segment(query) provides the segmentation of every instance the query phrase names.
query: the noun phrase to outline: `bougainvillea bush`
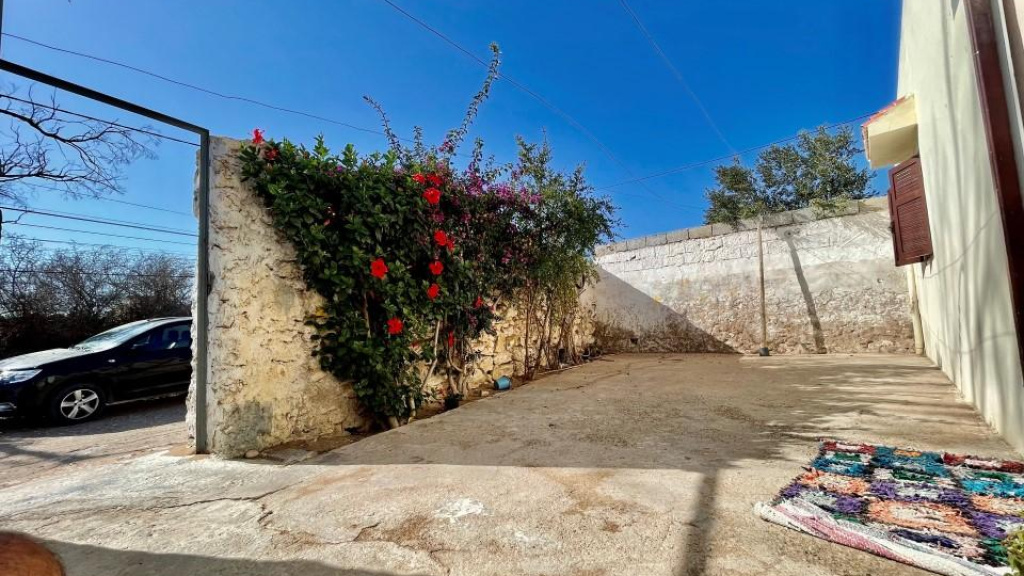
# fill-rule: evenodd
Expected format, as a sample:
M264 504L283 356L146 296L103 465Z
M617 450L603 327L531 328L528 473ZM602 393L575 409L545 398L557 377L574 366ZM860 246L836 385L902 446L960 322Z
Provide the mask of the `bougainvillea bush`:
M324 297L323 311L308 321L316 327L317 353L322 368L352 383L360 403L381 422L394 426L407 420L425 400L424 384L434 373L446 377L448 394L465 393L465 378L476 355L471 343L493 326L496 302L545 302L571 285L577 292L592 271L589 258L595 245L612 234L613 209L609 201L591 196L580 169L566 176L550 166L550 148L520 142L520 159L502 167L483 161L482 143L478 141L471 158L458 169L455 154L497 74L497 50L489 76L471 104L461 127L449 132L440 147L424 147L418 130L413 146L405 147L382 118L391 144L388 150L360 156L350 144L339 154L331 153L321 136L311 149L285 141L267 140L259 129L242 149L243 175L269 209L276 227L294 244L308 286ZM532 375L544 350L540 350L524 371ZM545 312L551 318L565 321L565 310Z

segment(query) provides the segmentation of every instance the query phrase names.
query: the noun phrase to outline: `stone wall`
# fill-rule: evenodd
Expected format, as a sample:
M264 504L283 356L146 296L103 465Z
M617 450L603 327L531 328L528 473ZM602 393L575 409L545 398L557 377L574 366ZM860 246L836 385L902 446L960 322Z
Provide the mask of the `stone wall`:
M292 441L309 440L365 424L351 386L320 369L306 319L319 308L322 298L307 289L291 242L276 231L262 201L240 179L241 162L238 158L240 142L223 138L211 139L210 250L211 292L209 296L209 363L207 401L209 447L212 454L231 457ZM475 346L480 355L469 380L474 385L488 384L501 375L516 375L522 371L524 351L523 316L512 307L503 305L496 311L504 319L495 326L496 334L483 337ZM591 317L583 313L572 328L578 348L589 344ZM194 426L194 403L190 397L188 422ZM443 383L437 376L427 385L439 386ZM530 337L530 345L536 349L536 335Z
M294 440L312 438L362 424L351 387L321 370L310 346L311 329L304 320L320 306L321 298L306 289L293 247L274 230L270 216L254 193L240 182L239 142L215 137L211 142L210 247L211 292L208 299L209 312L208 429L210 452L228 457Z
M808 209L773 215L763 232L769 348L778 353L867 352L913 352L913 336L905 274L895 268L885 198L852 203L841 217L819 219ZM596 259L602 279L587 295L587 300L595 309L598 345L602 350L753 352L760 347L757 232L752 222L744 222L736 229L723 224L681 230L600 247Z

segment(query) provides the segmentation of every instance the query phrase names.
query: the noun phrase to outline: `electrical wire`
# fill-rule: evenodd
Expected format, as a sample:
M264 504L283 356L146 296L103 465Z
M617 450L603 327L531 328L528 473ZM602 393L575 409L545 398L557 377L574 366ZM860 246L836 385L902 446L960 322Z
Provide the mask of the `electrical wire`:
M181 279L190 278L194 278L194 275L174 275L156 274L130 273L79 271L49 270L36 270L28 269L24 270L8 269L0 269L0 273L29 274L52 274L75 275L102 276L127 277L145 277L168 278L177 278Z
M71 250L77 253L79 248L93 253L98 249L113 250L141 256L165 256L186 262L196 262L195 255L157 250L149 250L126 245L110 244L86 243L70 241L60 241L36 238L23 238L27 242L33 242L61 244L67 245L67 247L55 246L45 246L38 248L44 252L50 254L63 253Z
M385 132L361 127L315 114L271 104L246 97L222 93L114 60L56 46L4 31L2 35L47 49L123 68L173 84L220 98L244 102L272 110L293 114L377 135L386 136ZM611 160L631 177L635 176L632 170L595 135L577 120L542 96L508 75L498 73L499 77L530 96L563 119L595 144ZM383 0L395 9L442 39L486 68L489 68L489 63L461 46L442 33L403 9L389 0ZM638 180L642 188L651 195L671 206L694 209L677 204L655 192ZM414 141L407 138L398 138L406 142Z
M0 206L0 209L16 211L25 213L79 221L144 230L160 233L192 237L198 237L198 234L172 229L163 229L144 224L126 221L108 220L52 211L46 211L27 208L21 208L10 206Z
M173 241L155 238L142 237L116 234L107 232L93 231L71 228L58 227L36 224L32 224L16 222L9 223L5 222L6 225L20 226L59 231L66 232L80 233L101 236L135 240L156 242L188 246L195 246L195 243Z
M735 155L736 150L728 140L713 119L701 100L686 81L681 73L644 25L639 17L626 0L619 0L620 5L631 18L634 24L661 59L696 105L708 124L726 147Z
M192 213L133 202L102 196L83 198L86 200L93 200L117 203L130 206L181 215L195 217ZM32 182L17 182L18 185L27 186L38 189L49 190L68 194L68 190L52 186L48 186Z
M224 99L238 101L277 111L305 117L359 131L378 135L385 136L383 131L361 127L346 122L299 110L284 107L242 96L227 94L176 79L138 67L109 59L52 45L18 35L5 32L2 35L24 42L55 51L80 57L126 69L186 88Z
M706 160L683 165L640 177L622 181L605 186L595 187L595 191L606 190L620 186L639 182L674 174L710 164L721 162L766 148L795 140L801 136L798 134L771 142L742 150L735 154L730 154ZM854 123L872 116L875 112L871 112L846 121L824 126L826 130Z
M183 259L194 259L196 255L186 253L176 252L147 248L118 244L81 242L32 237L21 237L20 239L26 242L34 242L75 246L106 248L116 248L150 254L158 254L179 257ZM59 248L44 248L46 251L59 250Z
M199 144L171 136L166 135L147 129L130 126L92 116L51 105L44 104L6 94L0 94L0 96L15 101L51 110L57 112L75 116L103 123L112 126L149 135L155 137L186 144L198 148Z
M566 112L538 93L531 89L521 82L499 71L497 78L503 80L534 99L563 119L593 143L614 163L622 169L631 177L635 176L632 170L593 133L589 129ZM381 0L387 5L439 38L486 69L491 68L489 63L461 45L442 32L390 0ZM636 179L640 186L649 194L671 206L682 207L671 200L658 194L645 185L642 179Z

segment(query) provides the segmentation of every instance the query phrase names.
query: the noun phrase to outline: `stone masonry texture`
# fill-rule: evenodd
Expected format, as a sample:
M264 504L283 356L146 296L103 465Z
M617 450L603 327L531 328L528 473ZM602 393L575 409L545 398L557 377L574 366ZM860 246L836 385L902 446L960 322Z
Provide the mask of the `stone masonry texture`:
M850 205L841 217L817 218L809 209L773 215L763 230L769 349L779 353L913 352L913 337L905 273L895 267L885 198L877 198ZM602 279L587 295L596 312L598 346L606 351L755 352L760 346L757 231L753 223L745 222L735 229L693 228L600 247L596 259Z
M240 178L239 141L223 138L211 139L210 242L210 268L213 286L208 301L210 320L209 330L207 410L210 451L219 456L232 457L294 441L310 440L365 424L351 385L322 370L314 356L313 329L304 322L321 307L322 297L307 289L291 242L277 232L263 203ZM469 377L470 385L488 384L500 376L521 374L524 360L524 316L513 306L502 304L496 310L502 320L495 325L495 334L482 337L474 346L480 355ZM591 343L593 305L583 309L571 327L573 347L582 352ZM194 437L195 406L191 393L187 420ZM539 346L536 328L530 338L531 351ZM444 382L436 375L427 385L436 388Z

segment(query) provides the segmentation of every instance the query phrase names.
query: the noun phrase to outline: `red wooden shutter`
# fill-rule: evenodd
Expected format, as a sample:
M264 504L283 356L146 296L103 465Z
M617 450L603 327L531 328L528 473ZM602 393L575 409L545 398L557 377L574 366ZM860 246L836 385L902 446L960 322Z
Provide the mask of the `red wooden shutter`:
M889 172L890 185L889 202L896 266L902 266L922 261L932 256L933 252L922 172L919 158L915 157L903 163Z

